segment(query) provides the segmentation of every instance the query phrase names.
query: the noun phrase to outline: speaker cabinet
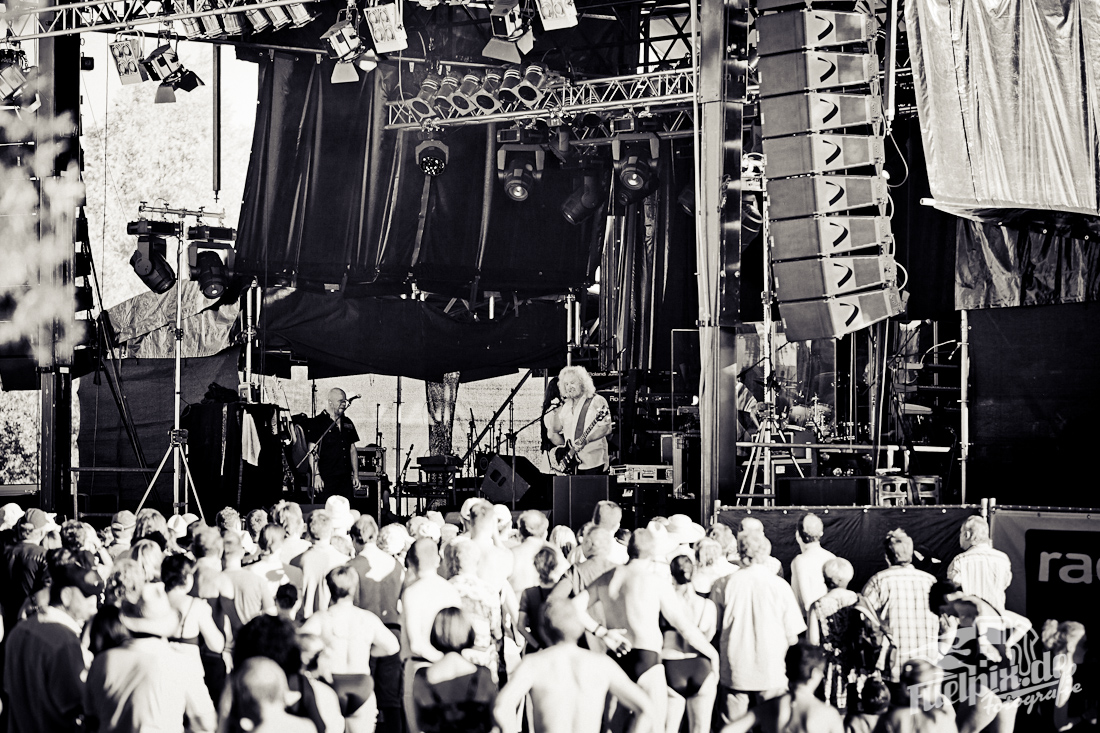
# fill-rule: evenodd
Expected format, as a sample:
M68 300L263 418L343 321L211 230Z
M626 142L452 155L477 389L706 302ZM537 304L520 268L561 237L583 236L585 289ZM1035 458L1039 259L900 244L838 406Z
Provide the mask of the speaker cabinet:
M830 506L871 505L871 477L808 477L806 478L779 478L776 482L776 504L782 506Z
M886 205L888 190L886 180L878 176L854 176L816 175L798 178L768 180L766 184L770 199L769 217L774 220L803 217L842 212L860 208Z
M810 10L763 15L757 18L756 25L759 37L758 51L761 56L771 55L804 49L811 49L865 42L874 38L876 25L873 17L867 14L850 12L838 12L814 9Z
M890 256L873 256L839 257L781 262L773 264L777 298L779 302L816 299L821 297L845 295L853 292L895 284L897 279L895 260Z
M761 57L759 63L760 97L767 97L869 83L878 73L877 57L870 54L836 53L831 52L797 52Z
M772 239L772 260L777 261L839 255L873 246L888 245L893 241L888 217L831 216L792 219L772 222L770 228Z
M481 490L484 497L493 503L508 504L519 500L530 490L540 488L546 477L528 459L521 456L507 456L493 455L488 464L484 479L481 484ZM515 462L514 479L513 484L513 461Z
M576 531L580 529L586 522L591 521L597 503L606 500L616 501L617 485L615 477L609 476L555 476L553 480L553 492L552 521L553 525L566 525Z
M899 291L895 286L880 290L812 301L780 303L779 308L787 338L792 341L821 338L836 338L855 331L882 320L899 314L905 309Z

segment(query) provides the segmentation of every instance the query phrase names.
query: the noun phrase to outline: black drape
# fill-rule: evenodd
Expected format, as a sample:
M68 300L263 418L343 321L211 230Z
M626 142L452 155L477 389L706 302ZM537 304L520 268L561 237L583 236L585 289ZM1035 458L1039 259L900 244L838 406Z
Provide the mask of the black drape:
M462 382L513 372L520 368L539 368L557 365L564 354L565 334L564 307L561 303L538 301L502 303L495 319L456 318L431 303L393 297L349 299L336 294L314 293L298 290L274 290L265 299L260 334L269 348L289 347L297 356L308 359L311 378L366 373L396 375L439 382L447 372L461 372Z

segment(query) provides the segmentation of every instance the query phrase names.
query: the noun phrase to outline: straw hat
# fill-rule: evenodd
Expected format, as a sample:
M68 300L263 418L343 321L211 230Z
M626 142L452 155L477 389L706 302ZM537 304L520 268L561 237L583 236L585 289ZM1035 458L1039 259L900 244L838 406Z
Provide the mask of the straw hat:
M147 583L143 587L137 601L132 603L127 601L122 604L120 619L123 626L135 633L164 637L168 637L177 630L180 620L179 615L170 603L162 585L158 583Z

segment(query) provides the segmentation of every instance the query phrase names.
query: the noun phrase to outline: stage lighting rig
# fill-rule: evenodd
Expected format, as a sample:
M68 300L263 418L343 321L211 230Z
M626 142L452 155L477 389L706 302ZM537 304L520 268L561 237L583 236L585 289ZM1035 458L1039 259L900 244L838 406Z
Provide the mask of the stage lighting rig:
M374 47L374 51L379 54L386 54L408 49L407 35L398 3L385 3L368 7L364 12L366 22Z
M522 103L532 109L542 98L545 93L544 88L548 79L547 70L539 64L531 64L525 69L521 80L514 91Z
M445 171L449 158L449 148L445 143L433 137L429 137L418 144L415 150L416 159L419 167L426 176L439 176Z
M593 168L585 169L582 185L575 190L561 205L560 210L563 216L570 224L578 225L592 216L606 197L606 188L603 182L602 171Z
M656 133L651 131L656 124L655 118L627 116L611 120L610 125L613 137L611 143L620 199L625 203L633 203L644 198L654 191L658 185L656 167L660 153L660 141Z
M463 76L456 90L451 94L449 102L455 113L459 115L466 115L478 109L478 102L475 97L483 85L482 78L472 72Z
M499 146L497 152L497 163L498 177L502 182L506 193L513 201L522 202L528 199L536 183L540 181L545 167L545 134L541 131L520 127L502 129L496 133Z
M499 69L492 69L487 71L480 87L473 96L473 100L479 110L485 114L496 112L501 107L501 101L497 95L501 87L504 71Z
M26 57L18 42L0 40L0 103L8 103L17 105L32 112L38 109L40 105L37 94L28 95L28 70Z
M121 83L125 85L137 84L149 79L148 73L141 62L142 54L141 44L139 38L120 38L109 45Z
M338 12L336 21L321 37L321 41L325 44L329 57L339 62L352 62L362 51L363 46L359 31L359 12L353 0L351 0L346 7Z
M543 27L547 31L574 27L578 25L578 16L576 7L573 0L536 0Z
M191 277L199 286L204 296L209 299L221 298L227 288L229 279L233 273L235 254L232 243L235 239L236 233L233 228L200 225L188 228L187 237L190 241L188 249L188 260Z
M493 6L490 12L490 22L493 35L482 51L484 56L519 65L523 56L532 50L534 43L534 35L530 25L530 19L525 17L520 6L520 0L494 0Z
M176 51L169 44L164 44L155 49L142 63L149 77L160 82L155 98L155 103L172 103L176 101L175 91L180 90L189 92L204 84L195 73L185 68L179 61Z
M127 233L138 237L136 248L129 261L136 274L151 291L157 294L164 294L177 282L176 274L167 260L167 237L180 237L182 228L181 224L167 221L153 221L143 219L127 223Z
M522 70L517 66L510 66L504 72L497 94L499 101L503 104L517 103L521 100L517 94L516 89L522 80Z
M433 98L432 103L440 115L445 117L453 110L452 96L457 90L460 83L460 79L456 73L450 71L440 82L439 90Z
M440 88L440 77L433 73L429 73L422 82L417 94L408 104L413 113L422 119L435 116L436 110L433 100Z

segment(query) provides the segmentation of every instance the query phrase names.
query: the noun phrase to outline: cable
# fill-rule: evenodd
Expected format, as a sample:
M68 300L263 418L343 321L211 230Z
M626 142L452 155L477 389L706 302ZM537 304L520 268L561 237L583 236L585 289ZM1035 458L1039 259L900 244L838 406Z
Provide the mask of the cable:
M895 263L897 268L905 275L905 279L903 283L902 283L897 286L899 290L904 289L905 285L907 284L909 275L905 267L899 263Z
M897 188L905 184L909 176L909 167L905 155L898 144L893 133L892 128L887 128L887 135L894 146L904 167L905 172L901 181L896 184L888 184L888 188Z

